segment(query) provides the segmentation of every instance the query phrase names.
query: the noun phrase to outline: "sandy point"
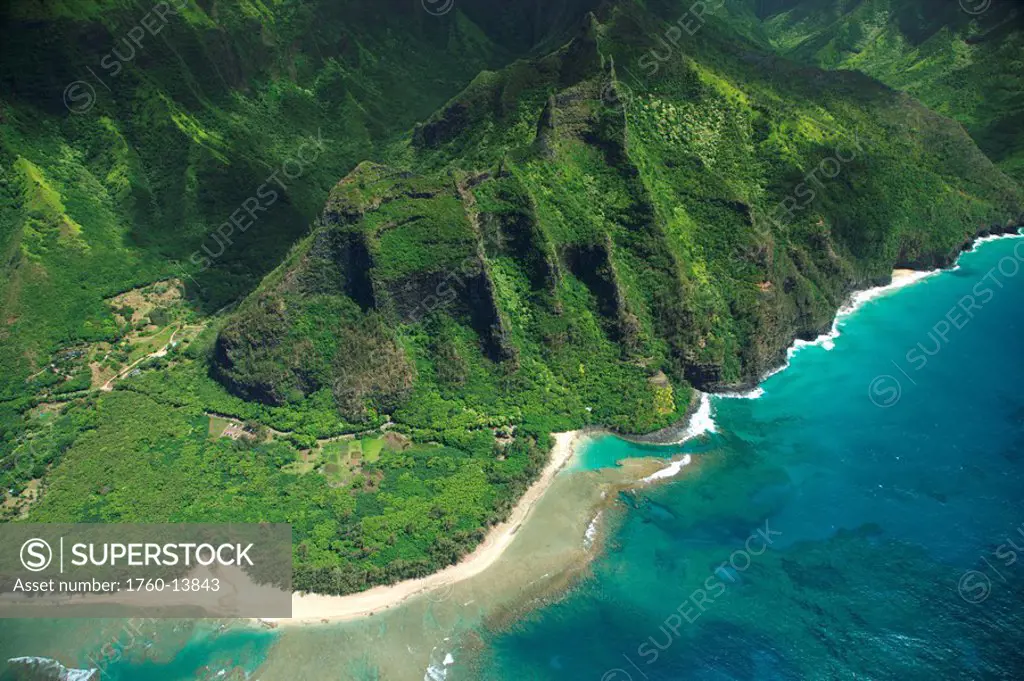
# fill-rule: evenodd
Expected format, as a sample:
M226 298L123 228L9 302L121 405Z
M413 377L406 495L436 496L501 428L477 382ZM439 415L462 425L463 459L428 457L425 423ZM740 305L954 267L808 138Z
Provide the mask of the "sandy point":
M895 269L892 273L892 280L893 284L902 282L907 280L916 278L920 276L920 272L910 269Z

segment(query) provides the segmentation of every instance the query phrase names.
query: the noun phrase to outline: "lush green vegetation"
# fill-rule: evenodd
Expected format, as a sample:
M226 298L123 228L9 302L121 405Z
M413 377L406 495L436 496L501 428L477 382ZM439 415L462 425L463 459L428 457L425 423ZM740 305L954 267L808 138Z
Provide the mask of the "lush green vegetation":
M440 105L483 68L503 64L523 49L524 19L508 15L505 26L480 9L435 18L409 2L322 3L293 0L271 3L170 3L181 10L154 16L151 5L120 0L13 1L0 7L0 413L0 434L5 445L20 439L20 414L38 392L24 380L45 368L57 354L76 343L117 342L124 337L106 300L124 291L176 276L187 282L190 304L204 316L244 297L286 255L289 245L306 233L336 180ZM254 225L242 205L255 199ZM232 216L243 218L248 229L233 227ZM535 31L535 40L548 38L548 31ZM556 22L547 29L556 32L565 24Z
M335 593L357 590L374 583L425 575L461 555L481 539L484 526L503 518L543 463L547 445L536 446L537 432L499 449L489 431L454 436L444 444L416 445L400 451L384 448L377 457L363 457L361 486L333 486L328 476L284 472L296 453L286 442L253 443L245 440L210 439L206 417L194 408L174 408L137 392L116 391L85 409L72 409L50 436L56 441L64 431L76 431L73 445L48 482L49 490L32 510L32 520L43 522L74 518L87 522L131 522L151 520L182 522L284 522L294 527L297 587Z
M763 34L782 54L830 69L846 69L862 71L895 88L908 92L937 112L961 122L980 147L1002 170L1024 184L1024 37L1024 7L1014 2L971 3L937 2L930 0L860 0L851 3L832 0L791 0L783 3L765 3Z
M340 379L368 387L359 405L339 405L349 418L361 409L408 414L408 408L388 408L411 382L415 410L448 402L444 382L456 381L460 396L469 394L464 378L476 362L505 383L525 373L541 394L565 388L589 402L612 386L638 408L600 413L600 421L625 428L651 427L652 377L662 371L679 390L751 381L776 362L793 337L820 333L850 289L885 279L896 264L927 266L949 262L961 245L978 231L1009 225L1021 215L1021 190L986 159L956 124L862 76L814 71L774 58L732 33L729 14L711 18L696 39L682 38L675 54L661 55L664 23L636 5L622 3L553 55L478 77L466 91L416 129L410 145L394 153L395 160L414 172L366 164L333 191L319 228L243 308L220 336L216 365L227 385L240 394L278 405L315 391ZM475 412L503 414L503 390L486 390L471 404ZM384 347L387 358L375 371L362 347ZM325 301L338 307L329 318L343 320L323 327ZM595 361L600 362L601 384L587 384ZM521 400L532 390L520 380L513 399ZM454 417L447 407L423 422ZM323 342L309 329L322 325ZM737 43L752 51L737 57Z
M439 18L393 3L339 7L298 1L225 8L215 14L191 4L85 115L70 116L52 105L56 66L4 59L0 83L31 83L4 98L0 139L0 236L6 256L0 293L0 421L6 517L53 521L280 521L294 525L297 587L334 593L431 572L465 554L511 508L544 463L550 433L592 423L638 433L678 421L691 403L693 391L748 384L779 362L792 339L820 333L850 290L886 280L894 266L946 265L973 235L1020 223L1023 190L984 155L958 124L861 74L804 66L778 57L778 34L738 0L703 17L692 36L677 23L692 2L620 0L585 18L566 43L496 68L545 36L513 11L473 5ZM71 44L80 24L115 36L137 19L134 5L93 14L94 4L62 2L58 36ZM264 207L267 179L304 147L318 155ZM153 304L137 287L174 278L187 282L187 297L172 304ZM15 9L12 51L40 33L27 3ZM222 226L256 195L252 229ZM581 3L564 1L549 11L579 16ZM312 47L292 50L297 36L313 37ZM170 345L171 335L187 329L186 342Z

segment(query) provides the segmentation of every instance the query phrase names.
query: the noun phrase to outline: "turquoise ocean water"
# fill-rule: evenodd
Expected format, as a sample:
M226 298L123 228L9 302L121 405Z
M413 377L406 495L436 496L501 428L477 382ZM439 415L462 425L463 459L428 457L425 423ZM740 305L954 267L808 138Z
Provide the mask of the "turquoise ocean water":
M767 380L758 399L714 399L716 435L680 448L697 453L694 476L630 496L631 510L590 580L563 600L509 629L486 634L482 663L465 678L631 681L778 679L1024 679L1024 320L1024 239L994 240L963 256L957 268L868 303L844 320L834 348L804 347L793 357L791 367ZM598 442L590 456L607 459L602 447L623 449L622 442Z
M0 653L5 661L12 656L36 658L36 664L0 669L0 678L4 681L64 681L66 677L54 676L52 662L56 660L71 671L66 681L84 681L87 675L79 672L95 670L90 681L241 681L255 677L278 638L271 632L247 627L238 627L227 621L131 620L0 620Z
M759 399L714 399L717 433L708 441L681 447L698 453L693 476L629 496L633 508L590 579L563 601L510 628L486 635L484 660L465 678L631 681L780 679L1024 679L1024 270L1024 239L1004 239L987 243L961 258L960 267L872 301L842 321L833 348L803 347L787 370L766 380ZM602 448L623 448L621 442L598 442L589 457L608 459Z
M473 632L472 654L458 654L438 678L461 680L611 681L840 679L1024 679L1024 299L1024 238L988 242L961 258L959 267L870 302L843 320L833 347L809 346L795 354L788 369L768 379L758 399L712 398L715 434L679 447L653 450L610 438L598 439L577 464L579 471L609 466L622 457L693 453L694 463L679 480L622 494L625 512L588 578L563 597L513 624ZM115 681L187 681L238 665L250 678L281 642L277 633L184 631L176 648L110 667L105 678ZM0 647L5 655L47 655L86 665L85 652L107 633L83 637L81 625L0 623ZM298 681L348 678L328 668ZM285 634L324 638L326 631Z

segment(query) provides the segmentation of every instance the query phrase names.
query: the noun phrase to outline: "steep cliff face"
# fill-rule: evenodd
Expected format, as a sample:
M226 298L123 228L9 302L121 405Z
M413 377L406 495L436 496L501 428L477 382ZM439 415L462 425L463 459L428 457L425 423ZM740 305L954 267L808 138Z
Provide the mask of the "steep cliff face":
M419 121L409 148L390 164L429 175L450 165L509 179L535 216L520 225L547 249L529 276L550 278L589 249L608 250L606 270L622 291L634 291L620 238L594 238L582 250L546 233L552 207L535 189L541 175L518 161L525 144L561 168L555 149L569 139L605 158L597 165L614 168L635 212L621 217L636 235L668 229L670 259L644 271L651 293L643 304L625 294L600 303L601 326L637 351L645 337L667 339L672 364L702 385L707 368L723 366L723 381L737 380L773 360L740 356L760 343L752 333L761 294L731 292L735 258L692 238L709 224L740 235L758 258L836 268L845 254L817 263L821 235L786 237L808 251L776 253L774 232L757 227L757 203L770 191L795 191L813 161L827 162L832 139L807 127L813 106L840 105L833 88L874 93L873 86L775 61L772 50L828 67L859 68L957 118L1005 172L1019 176L1019 98L1020 12L1001 2L980 15L934 10L916 0L763 4L731 1L701 17L676 0L602 4L585 0L431 3L409 1L322 3L295 0L266 6L175 1L152 8L111 0L104 2L11 2L0 10L0 247L4 254L0 292L0 397L7 401L26 397L25 378L38 372L60 349L77 342L116 341L119 330L103 298L170 276L186 281L194 305L206 314L250 293L308 230L337 180L365 159L387 160L393 140ZM800 294L779 337L820 327L840 290L806 284L803 270L785 275L785 288ZM828 237L854 243L872 237L864 224L893 218L865 205L862 213L828 226ZM895 106L896 98L877 93L818 120L849 114L839 127L850 133L858 128L852 112ZM895 254L910 264L946 259L954 246L921 251L915 240L897 245ZM375 304L372 282L349 277L347 295L365 310ZM495 317L476 320L507 340L488 350L495 358L508 356L508 324ZM364 263L372 254L357 240L338 247L341 262ZM864 159L856 159L825 189L809 183L819 203ZM785 140L795 132L802 145L817 135L817 159ZM539 46L551 46L546 55L493 71ZM732 97L731 88L756 101L717 110ZM703 282L709 272L691 270L697 262L713 265L718 285ZM578 101L601 101L600 118ZM744 165L726 177L725 158ZM578 39L558 48L570 25ZM706 192L710 177L726 190ZM910 118L925 116L906 101Z
M705 17L695 38L630 3L585 18L575 39L545 56L479 75L467 89L415 128L401 160L404 169L365 164L334 187L319 226L295 259L249 302L222 334L215 365L230 387L250 393L269 381L304 386L298 367L281 372L281 356L311 358L327 372L300 393L334 382L372 383L373 366L350 363L339 373L336 360L347 352L342 343L308 349L303 330L314 324L350 324L318 315L326 304L353 311L354 319L373 318L409 366L411 408L392 398L392 414L442 423L470 410L482 415L506 414L509 401L517 402L521 413L543 413L546 394L572 392L597 420L629 429L650 428L677 412L686 401L664 404L663 385L651 377L667 375L677 397L693 386L706 390L748 384L778 362L794 337L812 337L826 328L848 291L886 280L894 265L942 265L973 235L1019 223L1022 190L988 161L957 124L858 73L821 71L780 60L732 32L728 17ZM256 343L244 336L263 315L270 299L289 320ZM453 407L452 376L462 388L477 382L493 387ZM380 399L368 396L364 409L387 411ZM320 274L322 252L329 254L331 274ZM334 281L333 289L302 284Z
M541 26L538 3L524 2L499 6L479 0L439 3L414 0L323 2L297 0L269 3L169 0L164 2L15 0L0 5L0 253L0 401L24 396L24 379L40 370L60 348L75 342L117 339L116 325L103 298L171 276L187 281L190 298L201 313L209 313L251 292L318 215L331 187L363 159L375 157L389 141L445 103L483 69L500 67L564 30L577 2L553 2L551 21ZM40 223L81 226L74 239L33 241ZM49 200L44 221L38 221L26 196L41 188Z

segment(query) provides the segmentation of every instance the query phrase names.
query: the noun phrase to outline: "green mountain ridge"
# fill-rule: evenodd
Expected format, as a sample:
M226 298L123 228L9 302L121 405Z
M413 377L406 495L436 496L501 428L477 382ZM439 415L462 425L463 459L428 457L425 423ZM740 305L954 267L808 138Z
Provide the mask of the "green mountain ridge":
M762 29L766 38L782 55L826 68L858 70L915 97L935 111L961 122L982 149L1004 172L1024 183L1024 76L1024 6L1010 0L936 2L929 0L858 0L854 2L827 0L761 2Z
M470 2L444 16L431 16L418 1L311 3L298 0L276 3L173 2L160 10L123 0L7 2L0 13L0 243L6 256L0 300L4 342L0 347L0 400L25 396L24 379L45 367L54 352L76 341L113 340L119 334L103 298L168 277L189 278L191 300L205 314L247 295L282 258L288 245L305 234L336 180L446 101L482 69L501 66L533 45L519 36L532 34L539 43L559 33L565 22L519 31L534 19L506 9L491 15L483 3ZM276 171L278 198L260 217L259 228L233 234L231 248L204 269L205 250L220 251L217 231ZM82 224L80 238L37 247L23 241L22 223ZM35 216L29 196L40 185L62 198L60 207ZM296 167L298 150L318 135L332 141L330 151ZM490 35L472 20L473 15L493 27Z
M781 362L792 339L818 336L852 290L887 282L894 266L944 267L977 235L1010 230L1024 218L1024 190L981 152L961 125L859 72L826 70L780 57L750 2L731 2L696 19L689 2L624 0L595 9L581 2L467 4L437 18L415 3L193 4L168 30L175 38L127 65L112 93L98 89L93 116L61 115L53 98L66 84L60 76L28 93L21 85L51 72L22 55L4 65L0 224L6 252L0 360L4 368L4 486L12 490L4 517L46 521L288 522L294 528L297 589L343 594L435 571L464 555L510 510L543 466L551 433L593 424L639 434L677 423L692 406L695 392L748 386ZM55 26L90 58L67 63L99 63L112 41L139 20L133 5L96 14L92 3L47 3L43 18L25 10L8 34L23 48ZM249 228L226 244L214 236L279 169L319 135L324 151ZM78 355L97 348L121 360L116 378L90 378ZM236 76L210 76L199 56Z
M657 25L626 5L602 24L592 15L584 33L555 54L483 76L415 131L402 159L413 169L403 172L364 165L334 188L317 232L299 247L301 261L274 278L280 285L262 288L220 335L215 366L219 376L241 394L282 404L290 392L307 395L344 377L367 386L374 383L342 343L317 346L293 329L310 327L307 313L328 301L373 315L393 330L388 343L454 322L476 348L458 347L489 363L495 375L541 366L560 385L587 395L560 338L573 338L568 347L618 346L618 359L636 367L631 384L663 373L677 386L712 390L750 384L778 363L794 337L812 337L825 329L848 291L885 280L892 267L945 265L972 236L1019 223L1021 191L978 152L957 125L857 74L815 72L812 86L798 84L809 72L764 55L761 69L721 51L713 24L642 90L619 79L612 64L635 61ZM852 164L833 182L820 182L820 195L789 225L776 222L777 206L823 158ZM403 348L420 387L451 371L456 351L418 345L412 340ZM412 319L409 311L443 289L447 303ZM393 413L393 394L369 391L366 404ZM472 262L472 277L443 286L461 262ZM331 337L340 338L350 318L341 314ZM437 396L413 389L409 400L421 403ZM613 425L633 429L645 421L623 422L609 413ZM641 411L651 410L657 388L653 385ZM578 308L575 290L589 297ZM604 338L583 331L596 326Z

